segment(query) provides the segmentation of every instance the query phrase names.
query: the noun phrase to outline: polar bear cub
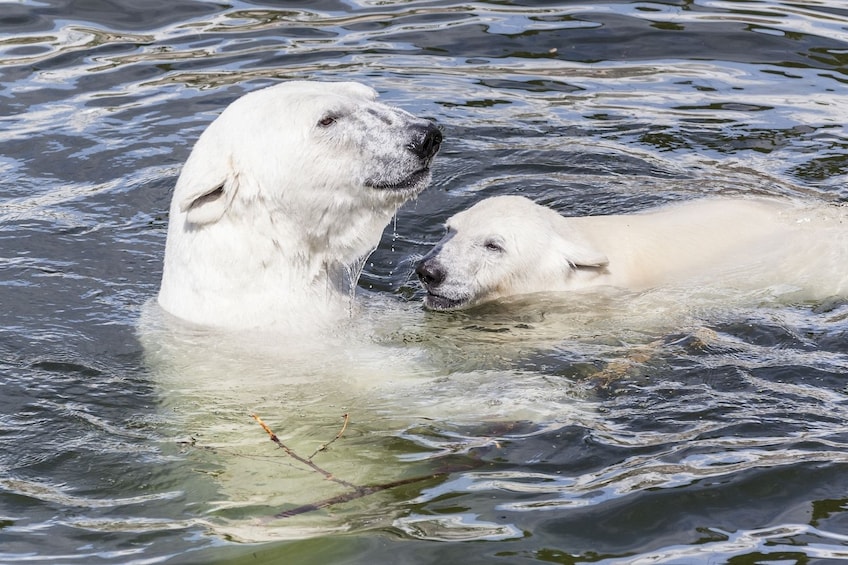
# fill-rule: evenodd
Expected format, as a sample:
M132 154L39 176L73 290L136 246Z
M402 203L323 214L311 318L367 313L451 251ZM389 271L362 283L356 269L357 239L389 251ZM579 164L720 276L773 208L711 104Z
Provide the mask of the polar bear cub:
M462 309L510 295L549 291L565 291L604 286L638 290L667 285L706 285L716 288L754 289L775 286L815 299L848 292L848 208L831 205L810 205L779 199L714 197L695 200L628 215L565 217L522 196L500 196L486 199L448 219L446 236L416 265L417 274L426 292L425 307L435 310Z
M313 325L322 319L332 320L349 314L351 294L363 260L378 243L382 232L399 206L419 193L430 182L430 166L443 137L429 120L417 118L402 110L377 102L375 90L357 83L291 81L249 93L229 105L200 136L180 174L171 203L162 281L157 300L164 310L181 319L201 325L235 329L239 328Z

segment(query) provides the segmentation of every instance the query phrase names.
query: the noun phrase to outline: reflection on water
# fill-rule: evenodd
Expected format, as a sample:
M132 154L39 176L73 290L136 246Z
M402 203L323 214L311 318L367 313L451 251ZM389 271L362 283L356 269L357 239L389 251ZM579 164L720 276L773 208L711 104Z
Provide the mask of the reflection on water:
M0 9L0 439L0 561L7 562L310 562L445 562L663 563L774 560L797 562L846 559L846 389L848 308L843 297L803 303L771 294L717 297L706 292L596 296L584 301L543 295L464 313L438 315L421 311L411 266L441 235L444 218L489 195L521 192L565 214L620 213L703 194L752 193L838 202L846 198L846 63L848 9L819 1L474 3L342 1L214 4L191 1L106 4L23 0ZM364 306L354 332L315 342L159 333L142 348L135 325L158 286L171 188L194 139L228 102L245 92L287 77L369 82L391 103L437 120L446 133L431 189L401 211L365 267L359 290ZM326 478L284 453L248 415L259 414L290 449L305 457L337 436L348 413L344 434L312 461L354 487L395 486L362 492ZM280 512L345 496L345 500L288 518ZM238 540L279 540L244 546Z

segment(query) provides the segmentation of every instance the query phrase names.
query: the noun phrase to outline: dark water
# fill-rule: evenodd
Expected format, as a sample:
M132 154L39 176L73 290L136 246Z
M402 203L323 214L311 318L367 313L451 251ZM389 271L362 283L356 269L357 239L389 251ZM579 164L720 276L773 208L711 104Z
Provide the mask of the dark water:
M638 312L600 322L578 311L552 332L539 313L556 306L516 305L452 316L430 317L416 307L421 292L410 278L412 260L440 237L444 218L486 196L519 191L569 214L634 211L663 201L709 193L753 192L837 201L848 199L848 4L821 1L537 2L341 2L21 1L0 8L0 563L821 563L848 559L848 304L841 300L704 307L682 323L670 316L663 328L643 326ZM144 304L158 289L170 190L195 138L223 107L242 93L288 78L359 80L374 86L386 101L437 121L447 136L430 190L400 212L360 280L364 298L386 296L414 322L387 338L387 348L424 347L442 372L417 384L420 395L391 397L392 384L353 395L350 429L315 461L357 484L408 482L293 518L272 518L277 512L337 496L347 490L286 458L243 411L240 379L298 377L298 367L262 366L234 355L227 359L233 382L206 390L148 362L135 328ZM340 396L292 386L250 389L250 403L305 455L340 431Z

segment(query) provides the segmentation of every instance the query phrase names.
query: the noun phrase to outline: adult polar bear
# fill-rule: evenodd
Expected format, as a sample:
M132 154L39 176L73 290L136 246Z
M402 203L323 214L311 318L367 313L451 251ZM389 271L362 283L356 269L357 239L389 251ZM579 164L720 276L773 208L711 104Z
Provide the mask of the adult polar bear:
M228 329L315 326L323 319L331 321L349 313L351 296L362 261L378 244L383 230L400 206L429 185L431 163L440 146L442 135L431 122L376 101L377 92L359 83L290 81L250 93L233 102L200 136L181 172L171 204L162 281L157 301L165 311L191 323Z
M424 306L434 310L453 310L466 308L506 296L548 291L571 291L603 286L640 290L666 286L724 290L760 290L769 288L788 293L794 298L817 299L848 293L848 207L763 198L703 198L628 215L565 217L522 196L500 196L486 199L446 221L447 235L417 264L416 271L427 293Z

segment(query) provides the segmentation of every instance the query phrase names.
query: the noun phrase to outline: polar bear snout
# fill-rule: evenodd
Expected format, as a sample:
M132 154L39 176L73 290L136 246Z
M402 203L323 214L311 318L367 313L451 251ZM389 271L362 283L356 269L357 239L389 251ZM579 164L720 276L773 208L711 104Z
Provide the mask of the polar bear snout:
M413 140L407 145L407 149L423 161L424 165L428 166L439 150L443 137L441 132L433 123L429 122L425 125L418 125L412 126L413 131Z
M431 121L415 118L395 110L400 119L395 122L374 121L364 134L370 136L363 144L364 153L372 155L366 164L367 176L364 183L366 187L383 191L387 194L397 193L407 199L423 190L430 183L430 168L433 160L440 148L443 137L441 132ZM386 125L391 126L380 131ZM370 123L363 120L363 125Z
M455 310L465 308L472 305L471 295L463 285L458 285L456 280L448 280L449 271L443 262L439 260L439 246L417 263L415 272L427 294L424 300L425 307L431 310Z
M429 291L434 290L439 287L446 277L446 272L443 266L434 258L424 257L416 266L415 272L425 289Z

